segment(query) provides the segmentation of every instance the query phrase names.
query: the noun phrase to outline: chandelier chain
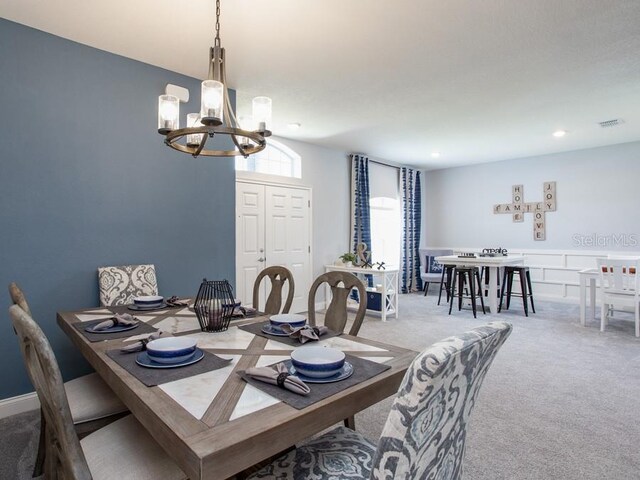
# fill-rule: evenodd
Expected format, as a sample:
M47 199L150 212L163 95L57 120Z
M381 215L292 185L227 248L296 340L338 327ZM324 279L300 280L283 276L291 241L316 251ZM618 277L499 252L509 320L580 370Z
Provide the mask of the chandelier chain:
M215 28L216 34L214 42L214 46L220 47L221 43L220 38L220 0L216 0L216 21Z

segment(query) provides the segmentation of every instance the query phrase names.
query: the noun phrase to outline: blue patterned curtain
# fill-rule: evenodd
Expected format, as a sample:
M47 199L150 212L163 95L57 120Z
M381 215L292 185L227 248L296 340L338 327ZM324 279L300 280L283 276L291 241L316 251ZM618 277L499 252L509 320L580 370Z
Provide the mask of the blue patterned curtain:
M351 244L353 253L357 254L357 245L360 243L365 243L369 252L371 248L370 206L369 176L368 157L362 155L354 154L351 155L352 165L352 229Z
M358 244L362 243L366 244L368 252L371 252L370 202L368 157L356 154L351 154L352 166L351 178L352 182L352 233L351 240L352 252L357 255L357 248ZM373 286L373 277L367 274L365 276L368 288ZM352 291L352 298L357 299L357 291ZM372 262L371 255L368 260Z
M401 170L401 192L402 202L403 224L402 269L401 273L402 277L401 288L402 293L408 293L422 290L422 280L420 276L420 258L419 253L421 222L421 190L420 171L404 167Z

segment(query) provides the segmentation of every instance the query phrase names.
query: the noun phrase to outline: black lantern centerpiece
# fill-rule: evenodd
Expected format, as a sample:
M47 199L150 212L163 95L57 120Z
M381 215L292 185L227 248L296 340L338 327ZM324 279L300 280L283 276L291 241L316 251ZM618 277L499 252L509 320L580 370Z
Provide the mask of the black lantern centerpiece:
M235 301L231 285L227 280L217 281L209 281L205 278L200 286L194 305L194 310L198 319L202 332L218 332L227 330L229 326L235 307Z

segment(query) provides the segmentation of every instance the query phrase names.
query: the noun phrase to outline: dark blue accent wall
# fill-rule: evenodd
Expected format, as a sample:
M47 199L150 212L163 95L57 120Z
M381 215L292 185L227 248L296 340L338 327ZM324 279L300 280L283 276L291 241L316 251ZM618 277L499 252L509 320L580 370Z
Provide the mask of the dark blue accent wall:
M157 99L168 82L190 88L192 101L186 106L181 104L182 126L186 113L198 110L199 80L59 38L0 18L0 319L0 399L32 391L7 314L9 299L6 287L11 280L22 286L35 316L50 340L66 380L90 371L88 366L56 324L56 312L98 305L97 267L101 266L153 262L157 271L161 295L195 295L202 277L235 280L235 180L233 159L193 158L165 147L156 131Z

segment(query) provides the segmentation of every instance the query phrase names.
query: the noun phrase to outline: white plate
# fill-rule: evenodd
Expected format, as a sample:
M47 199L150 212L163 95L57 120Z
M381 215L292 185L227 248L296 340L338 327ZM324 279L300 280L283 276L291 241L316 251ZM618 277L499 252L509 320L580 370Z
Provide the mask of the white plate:
M156 362L150 359L146 351L141 352L137 355L136 359L136 363L142 367L151 368L174 368L186 366L193 364L198 362L204 358L204 352L196 347L196 351L193 357L189 360L181 363L173 364L164 364Z
M321 378L313 378L307 377L296 372L295 367L292 366L290 360L285 361L285 365L288 369L289 373L296 376L301 380L306 383L314 383L318 384L331 383L343 380L349 378L354 373L354 369L353 365L346 361L339 373L331 377Z

